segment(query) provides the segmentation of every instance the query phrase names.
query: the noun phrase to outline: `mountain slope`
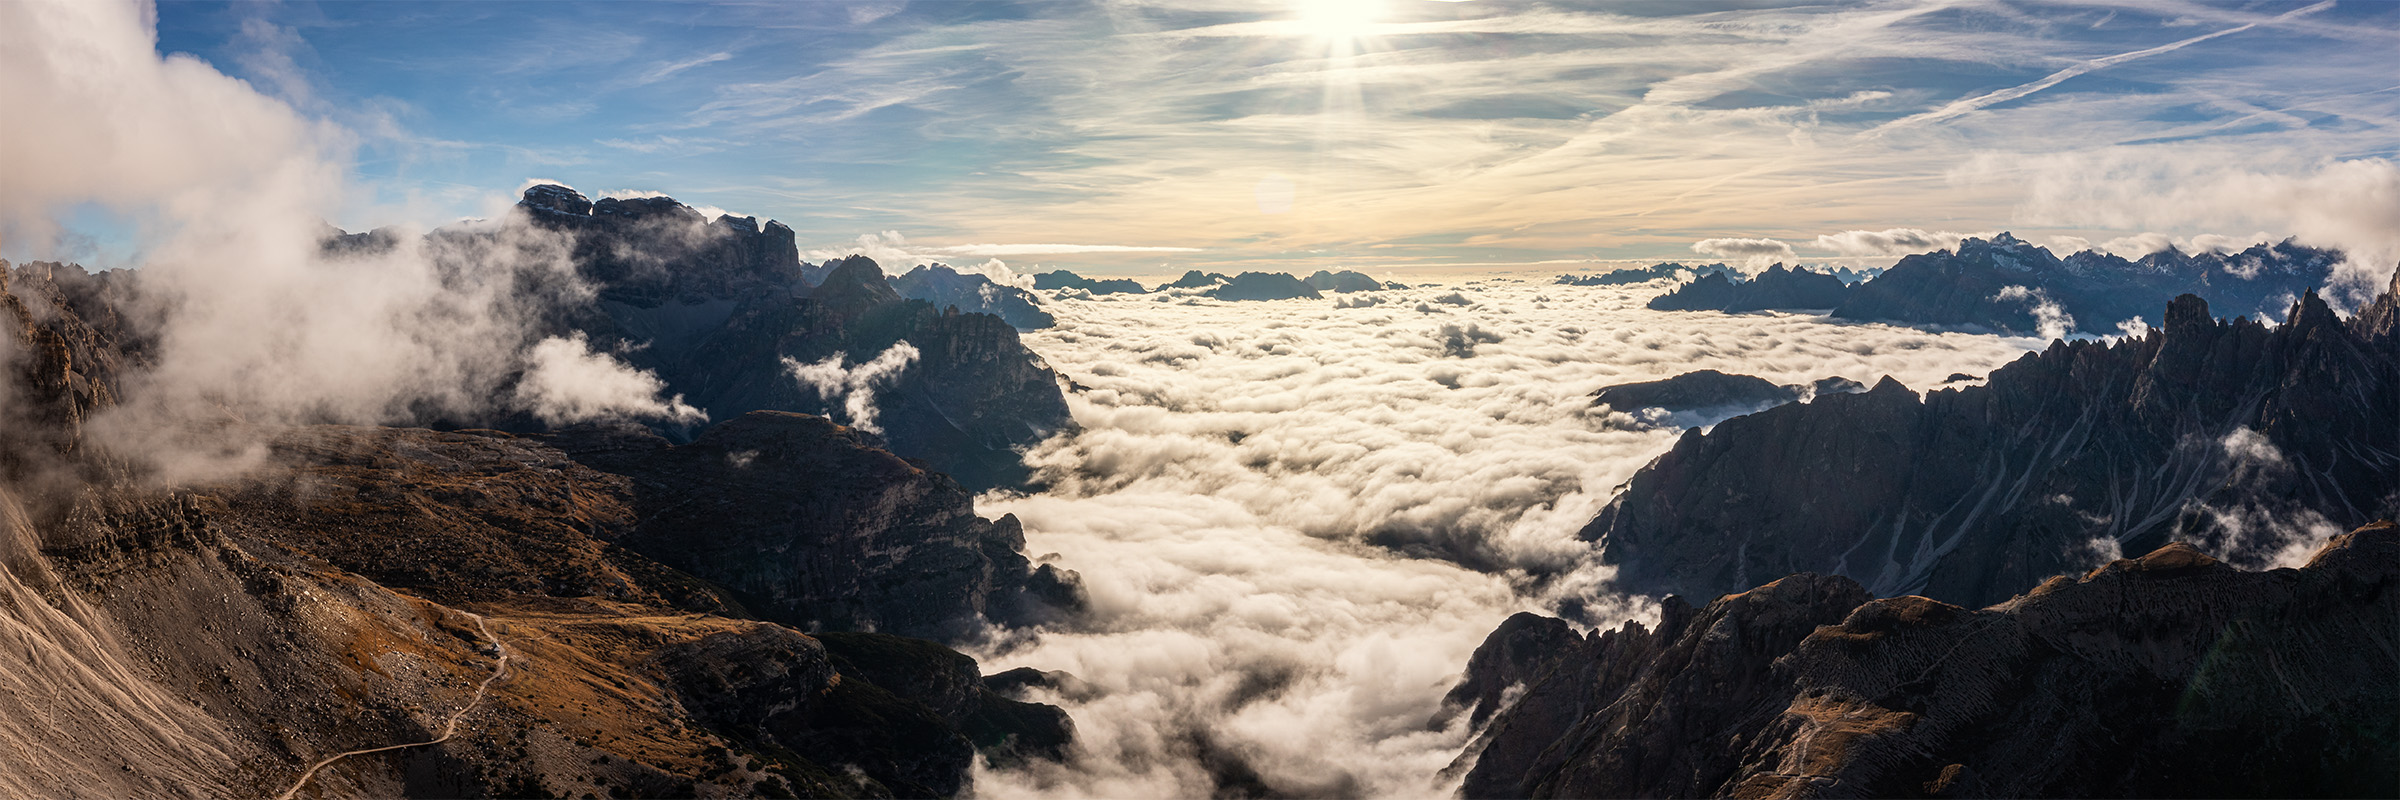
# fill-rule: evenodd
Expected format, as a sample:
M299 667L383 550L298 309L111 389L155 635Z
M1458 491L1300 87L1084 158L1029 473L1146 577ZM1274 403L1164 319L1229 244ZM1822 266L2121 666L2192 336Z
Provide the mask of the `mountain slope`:
M2311 293L2294 305L2287 323L2271 329L2250 321L2218 322L2197 297L2179 297L2148 336L2116 342L2060 342L1991 373L1985 385L1917 394L1888 379L1864 394L1830 396L1728 420L1708 432L1688 431L1669 452L1639 472L1585 530L1628 590L1707 597L1738 590L1777 575L1806 571L1850 576L1880 595L1916 593L1973 606L1998 602L2054 574L2082 568L2113 549L2140 551L2172 541L2198 542L2245 566L2298 558L2286 549L2400 511L2400 339L2387 319L2342 321Z
M2244 573L2180 543L2076 577L2062 576L2004 604L1976 611L1914 596L1875 600L1858 584L1835 576L1795 575L1694 609L1671 597L1656 631L1635 624L1582 638L1554 629L1547 649L1508 646L1559 623L1521 614L1481 648L1456 699L1482 712L1499 701L1475 690L1514 679L1522 697L1496 714L1461 762L1466 797L1735 797L2388 796L2400 790L2400 683L2400 531L2384 522L2331 539L2302 568Z

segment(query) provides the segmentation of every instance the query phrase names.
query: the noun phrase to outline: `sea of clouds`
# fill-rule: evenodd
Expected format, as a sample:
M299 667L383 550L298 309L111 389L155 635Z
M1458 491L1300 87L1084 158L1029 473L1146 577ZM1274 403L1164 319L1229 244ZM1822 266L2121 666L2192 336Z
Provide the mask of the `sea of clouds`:
M1641 306L1666 286L1581 287L1490 280L1334 299L1227 303L1198 298L1121 295L1051 302L1060 323L1025 340L1078 387L1068 400L1082 430L1028 454L1048 488L1036 494L980 497L980 514L1015 513L1026 525L1030 553L1082 572L1093 601L1082 627L995 644L979 653L987 673L1020 666L1072 672L1083 684L1036 694L1070 710L1079 734L1069 762L978 772L979 796L1204 796L1226 790L1313 796L1437 796L1455 789L1443 772L1472 732L1428 724L1479 642L1511 612L1570 610L1592 625L1650 616L1654 610L1608 592L1608 571L1575 534L1622 483L1680 435L1589 404L1597 388L1711 368L1795 385L1837 375L1871 384L1885 374L1924 390L1959 372L1980 376L2043 342L1842 322L1807 315L1653 312Z

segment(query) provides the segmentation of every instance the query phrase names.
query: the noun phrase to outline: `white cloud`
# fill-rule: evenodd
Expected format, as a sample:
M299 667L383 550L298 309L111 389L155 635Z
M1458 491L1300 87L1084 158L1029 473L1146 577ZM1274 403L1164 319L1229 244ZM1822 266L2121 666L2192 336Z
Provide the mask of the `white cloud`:
M2118 149L2044 157L2029 164L1976 163L1960 173L1970 183L1982 175L2031 171L2031 191L2017 213L2029 222L2139 230L2243 230L2288 231L2304 244L2342 249L2348 257L2335 274L2335 304L2352 306L2389 284L2395 264L2400 264L2400 165L2383 158L2306 161L2275 153L2229 153L2201 146L2174 150ZM2147 233L2103 245L2121 253L2146 247L2153 250L2178 240L2165 234ZM2277 238L2272 236L2228 237L2202 234L2183 240L2194 246L2224 247L2245 238Z
M1969 237L1988 237L1990 233L1962 233L1946 231L1929 231L1913 228L1891 228L1879 231L1851 230L1817 237L1813 246L1844 256L1895 256L1952 249L1962 240Z
M1788 243L1772 238L1712 238L1693 243L1690 249L1696 253L1737 262L1753 271L1767 266L1773 262L1789 262L1795 258L1795 251Z
M818 362L806 363L787 357L781 359L787 372L804 386L813 389L821 399L842 401L846 424L863 431L878 434L882 432L876 421L880 411L876 403L876 393L897 380L902 373L919 359L921 351L906 341L898 341L871 360L844 368L846 354L838 353Z
M680 395L661 401L664 382L648 371L636 370L608 354L592 352L585 337L579 333L569 337L549 337L535 344L529 354L529 365L515 392L520 403L546 423L554 425L605 419L654 419L685 423L706 422L706 414L684 403Z
M251 463L255 442L193 441L194 435L241 436L222 422L399 422L426 412L468 417L506 410L511 382L530 367L539 383L524 397L571 416L578 409L638 410L642 402L543 339L535 305L587 297L558 235L493 221L459 229L459 235L427 241L406 230L390 252L330 256L319 249L320 226L357 196L344 166L357 139L347 129L308 117L189 56L158 56L146 4L98 1L0 3L0 106L28 124L0 125L0 242L37 248L57 230L56 215L81 203L98 203L139 223L141 290L153 302L124 310L156 330L153 363L123 376L121 402L91 420L88 430L119 453L150 458L163 481L222 479ZM597 398L575 397L582 388L604 392Z
M2035 319L2038 338L2045 340L2062 339L2075 328L2075 319L2068 313L2043 290L2016 285L2005 287L1990 299L1997 301L2022 302Z
M1088 626L981 651L987 672L1018 666L1067 670L1107 690L1099 697L1049 697L1073 713L1080 735L1070 764L978 773L979 797L1208 796L1212 786L1192 743L1203 740L1254 769L1276 790L1306 796L1446 796L1434 775L1464 744L1465 731L1423 728L1472 650L1507 614L1574 598L1594 603L1599 620L1645 615L1644 609L1615 602L1578 531L1629 475L1673 443L1675 432L1617 427L1589 406L1594 389L1712 367L1797 384L1837 374L1869 382L1886 374L1924 388L1957 371L1983 375L2039 342L1767 315L1665 315L1643 309L1649 289L1490 282L1475 287L1471 306L1431 304L1442 288L1377 293L1404 300L1367 308L1335 300L1177 304L1123 296L1057 300L1058 326L1025 334L1029 346L1084 389L1068 397L1082 433L1045 443L1027 456L1051 487L1040 495L979 497L979 514L1014 513L1027 524L1028 551L1082 572L1095 604ZM1419 302L1447 313L1427 318L1406 309Z
M1901 128L1945 121L1981 111L1991 106L2017 99L2048 89L2071 78L2131 61L2171 52L2214 39L2247 31L2264 24L2286 21L2335 7L2333 0L2326 1L2285 13L2269 20L2244 24L2152 47L2089 60L2067 67L2033 82L1954 101L1940 108L1894 121L1869 131L1867 135L1872 136Z

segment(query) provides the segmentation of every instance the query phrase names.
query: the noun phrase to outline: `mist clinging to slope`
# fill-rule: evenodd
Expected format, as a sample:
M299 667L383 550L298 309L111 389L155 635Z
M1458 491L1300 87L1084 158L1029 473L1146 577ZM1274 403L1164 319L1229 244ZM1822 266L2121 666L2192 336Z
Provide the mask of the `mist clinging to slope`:
M535 310L590 292L575 275L565 237L507 220L472 224L430 239L404 232L389 250L331 255L320 247L327 219L359 193L348 178L354 133L308 116L189 55L158 56L152 9L142 2L35 2L0 3L0 105L12 122L0 126L0 242L15 252L41 253L58 245L60 214L93 203L139 224L139 327L156 335L155 363L126 379L124 402L94 422L92 430L128 454L149 454L168 481L204 477L239 469L259 452L252 442L194 442L193 430L218 421L388 423L437 416L528 410L558 420L611 416L676 416L670 400L622 395L650 384L608 353L584 353L569 364L536 346L550 338ZM530 369L539 381L527 391L506 391ZM576 367L572 376L551 374L561 365Z

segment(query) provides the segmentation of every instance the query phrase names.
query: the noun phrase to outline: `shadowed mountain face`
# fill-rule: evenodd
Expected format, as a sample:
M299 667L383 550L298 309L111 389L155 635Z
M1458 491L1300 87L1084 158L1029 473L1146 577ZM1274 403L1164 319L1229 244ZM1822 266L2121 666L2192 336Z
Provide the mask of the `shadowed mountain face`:
M2341 255L2287 243L2257 246L2233 255L2205 252L2190 256L2169 248L2134 261L2086 250L2063 258L2004 233L1989 240L1965 239L1955 250L1909 256L1873 280L1855 287L1833 316L1851 319L1896 321L1915 324L1978 325L2006 333L2027 334L2048 331L2116 332L2120 323L2138 317L2151 319L2170 298L2189 293L2202 298L2221 315L2258 317L2285 311L2299 295L2322 287Z
M1334 272L1319 269L1304 281L1311 287L1323 291L1346 293L1409 288L1403 284L1382 282L1362 273L1346 270Z
M1830 309L1842 304L1847 297L1850 288L1835 276L1811 271L1804 267L1788 269L1777 263L1755 277L1738 283L1731 280L1727 271L1712 272L1650 301L1647 307L1656 310L1714 310L1736 313L1772 309Z
M1637 624L1578 638L1563 622L1526 614L1511 620L1480 649L1448 707L1492 718L1460 762L1467 797L2013 797L2392 796L2400 785L2400 647L2400 529L2385 523L2337 536L2299 569L2243 572L2179 543L2075 577L2056 577L2024 596L1979 611L1912 596L1878 600L1857 583L1837 576L1796 575L1695 608L1669 597L1656 631Z
M996 315L1018 329L1046 328L1055 324L1055 317L1041 309L1038 299L1025 289L995 283L987 276L960 273L944 264L919 265L902 276L890 279L891 285L901 297L929 302L938 308L957 307L960 311Z
M754 412L713 426L690 444L677 446L639 427L570 429L550 436L550 442L582 463L629 478L635 521L622 545L730 589L751 613L805 629L870 630L955 641L977 639L990 623L1026 624L1059 620L1079 605L1074 574L1045 565L1035 570L1022 553L1024 533L1012 516L990 522L974 515L971 497L952 480L869 445L856 432L818 417L778 412Z
M1583 275L1561 274L1552 282L1559 285L1584 286L1621 285L1645 283L1649 281L1675 277L1688 271L1699 277L1727 272L1729 268L1721 263L1699 266L1690 266L1670 262L1655 264L1647 267L1618 269L1604 273Z
M1185 274L1174 281L1157 286L1153 291L1162 291L1175 288L1206 288L1230 281L1231 277L1216 273L1205 273L1199 270L1188 270Z
M2294 559L2293 544L2400 512L2400 333L2394 330L2390 295L2347 323L2309 293L2280 327L2212 319L2207 303L2187 295L2168 305L2162 326L2139 340L2060 343L1993 372L1985 385L1917 394L1888 379L1864 394L1832 396L1727 420L1708 433L1689 431L1584 529L1628 590L1710 597L1796 571L1849 576L1879 595L1915 593L1972 606L1996 602L2118 549L2139 552L2172 541L2194 541L2246 566Z
M1038 290L1081 289L1096 295L1124 293L1141 294L1148 292L1139 283L1130 279L1090 279L1065 269L1034 275L1034 288Z
M532 222L576 235L576 267L600 289L597 302L561 309L562 326L588 334L595 348L615 351L634 367L652 371L686 401L722 421L756 410L798 411L850 420L846 407L856 390L828 394L796 378L792 366L825 363L844 369L871 361L905 342L918 355L871 395L883 442L902 455L921 458L974 489L1018 485L1026 476L1017 452L1073 425L1056 375L1021 343L1009 320L904 298L875 262L857 255L834 263L813 287L806 285L796 259L783 254L790 232L773 222L756 234L738 221L701 224L692 210L664 198L590 204L563 186L530 188L520 207ZM936 296L974 283L950 270L919 269L911 285ZM678 438L688 433L671 428L660 432Z
M1637 416L1645 425L1662 425L1672 422L1689 423L1684 426L1714 423L1721 419L1809 398L1865 391L1868 387L1840 376L1821 379L1809 385L1778 385L1753 376L1728 374L1713 370L1698 370L1664 379L1608 386L1593 393L1593 406L1602 406Z
M816 417L774 413L733 421L680 448L639 430L578 441L632 442L580 462L540 440L499 433L340 426L257 428L219 422L224 440L257 443L261 463L220 483L160 486L85 436L85 420L114 406L124 374L149 358L122 278L47 267L10 269L0 303L20 324L0 328L11 410L27 414L8 430L0 486L0 672L13 688L0 695L0 794L182 797L276 796L317 760L347 751L429 741L456 727L447 741L337 761L313 777L304 796L935 796L960 792L978 755L1002 762L1059 756L1072 728L1058 708L1009 700L1022 679L985 686L974 661L935 642L867 632L820 639L777 621L906 630L962 642L1016 613L1069 614L1079 601L1070 574L1029 568L1011 522L979 520L959 487ZM609 456L635 452L652 471L611 472ZM741 560L709 557L731 539L751 549ZM707 513L662 511L699 497ZM1039 607L1028 598L1037 575L1046 577ZM830 605L845 614L793 612Z
M1243 272L1212 291L1209 295L1217 299L1237 301L1254 300L1276 300L1301 298L1316 299L1322 296L1316 289L1300 279L1284 273Z

